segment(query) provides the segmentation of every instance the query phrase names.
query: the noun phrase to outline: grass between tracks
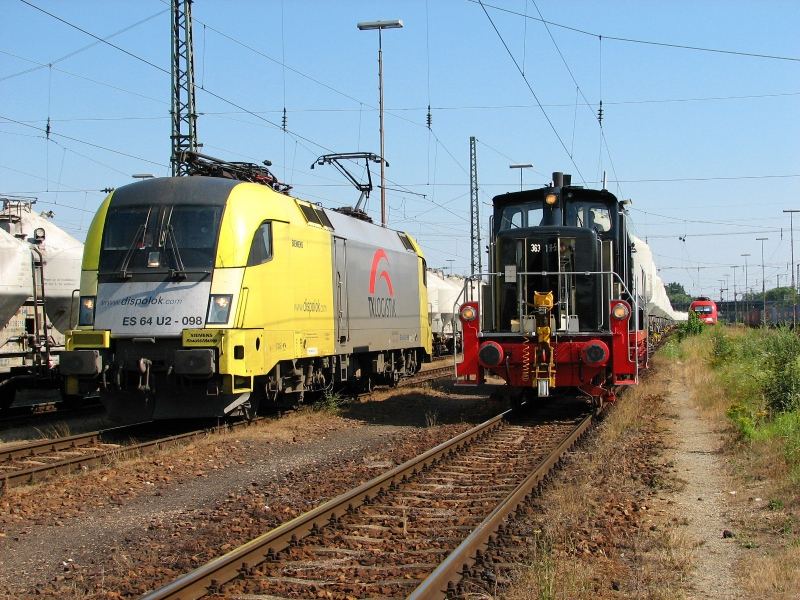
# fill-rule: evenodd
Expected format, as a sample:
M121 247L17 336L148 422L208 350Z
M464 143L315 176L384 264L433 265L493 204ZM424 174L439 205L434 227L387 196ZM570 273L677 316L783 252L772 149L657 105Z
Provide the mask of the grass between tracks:
M747 329L718 326L669 347L668 352L682 360L697 405L727 428L730 439L730 454L737 479L745 490L748 502L738 507L737 521L742 530L738 538L743 547L754 550L742 567L744 585L752 597L793 597L800 588L800 336L787 329Z
M688 541L674 528L658 526L651 516L650 498L668 485L660 474L662 466L658 464L658 423L667 389L663 379L652 377L638 387L630 389L580 449L571 456L542 495L535 502L531 545L533 552L528 564L520 568L517 583L503 597L512 600L546 599L635 598L671 599L681 597L680 582L690 567L692 550Z

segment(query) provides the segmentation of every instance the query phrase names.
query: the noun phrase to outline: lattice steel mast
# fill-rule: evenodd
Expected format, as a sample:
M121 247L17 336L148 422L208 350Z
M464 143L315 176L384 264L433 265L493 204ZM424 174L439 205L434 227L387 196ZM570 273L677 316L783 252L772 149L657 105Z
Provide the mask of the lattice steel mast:
M473 136L470 137L470 214L471 236L471 275L482 273L480 229L478 187L477 172L476 142L476 138Z
M191 8L192 0L171 0L172 28L172 59L171 63L172 83L172 99L171 103L172 131L171 137L172 143L171 164L173 176L188 175L188 165L183 158L183 152L187 151L196 152L198 148L196 128L195 91Z

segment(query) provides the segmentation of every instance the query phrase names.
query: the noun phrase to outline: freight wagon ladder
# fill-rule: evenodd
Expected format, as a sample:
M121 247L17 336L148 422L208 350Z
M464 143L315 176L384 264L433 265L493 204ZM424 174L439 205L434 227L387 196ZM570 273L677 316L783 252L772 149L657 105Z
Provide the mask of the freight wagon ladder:
M50 351L49 336L45 306L44 261L41 252L36 248L32 248L32 273L33 295L28 304L33 308L33 317L34 325L31 337L31 344L36 351L37 361L41 361L41 355L37 352L44 348L45 352L43 364L46 366L49 365L50 359L49 353Z

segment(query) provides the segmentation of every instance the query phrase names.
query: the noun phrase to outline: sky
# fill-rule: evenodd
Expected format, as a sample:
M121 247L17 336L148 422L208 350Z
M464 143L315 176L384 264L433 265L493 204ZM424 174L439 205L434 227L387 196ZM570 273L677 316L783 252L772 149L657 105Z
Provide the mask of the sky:
M293 186L292 195L333 207L355 204L360 194L331 166L310 167L320 155L335 152L379 152L377 32L357 30L359 21L402 19L404 27L383 32L386 183L389 227L410 232L421 243L429 265L457 274L470 272L469 138L475 136L483 245L486 240L492 196L520 189L545 186L554 170L572 173L574 184L607 188L630 205L634 233L649 242L663 281L682 283L690 294L730 298L747 284L756 290L791 283L791 229L796 229L795 264L800 263L800 212L795 227L783 210L800 208L800 1L775 1L468 0L347 1L297 0L197 0L193 3L197 130L203 153L229 160L258 162L269 159L278 178ZM53 210L56 223L81 241L107 189L131 183L135 174L170 175L170 4L162 0L0 0L0 195L35 197L39 211ZM380 222L379 171L375 164L368 213ZM532 169L510 169L509 164L532 164ZM596 117L602 99L602 127Z

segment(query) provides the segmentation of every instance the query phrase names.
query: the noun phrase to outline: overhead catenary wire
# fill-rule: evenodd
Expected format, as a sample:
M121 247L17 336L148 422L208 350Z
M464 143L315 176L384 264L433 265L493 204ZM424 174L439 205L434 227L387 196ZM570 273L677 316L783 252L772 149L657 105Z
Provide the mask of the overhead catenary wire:
M146 158L121 151L91 142L63 134L50 132L50 136L56 136L109 152L148 163L153 165L166 167L166 164L157 162ZM35 126L6 116L0 115L0 119L8 122L13 123L27 127L46 133L46 129Z
M0 82L20 76L49 66L53 66L89 49L98 45L102 41L106 41L129 31L167 12L167 8L158 12L121 29L99 40L87 45L81 47L46 63L41 63L35 68L28 69L8 75L0 77ZM30 4L28 5L37 8Z
M669 48L746 57L784 61L800 62L800 57L793 57L758 53L743 51L711 48L682 44L630 38L593 32L551 21L545 22L550 25L585 35L598 38L602 37L607 40L630 43L665 47ZM471 3L480 4L484 10L488 7L499 12L517 15L527 19L540 21L544 20L509 9L486 3L482 0L466 0Z
M150 66L163 73L169 75L170 71L152 62L98 36L50 12L45 10L26 0L19 0L23 3L55 19L60 22L81 32L141 62ZM202 90L213 97L265 122L278 130L282 130L297 140L302 140L328 152L332 152L332 149L307 137L288 129L284 129L276 123L207 88ZM98 146L103 149L125 155L125 153ZM213 28L208 28L235 41L235 39L221 33ZM78 139L65 137L83 143L88 143ZM310 154L315 153L308 149ZM6 119L16 122L12 119Z
M599 126L601 144L598 163L598 179L601 179L602 171L602 154L604 145L612 168L617 185L618 191L622 196L623 192L619 182L619 178L616 172L611 153L605 134L603 124L603 102L602 98L603 90L602 86L603 76L602 43L602 35L599 39L599 106L597 114L590 108L593 117L597 122ZM536 9L547 32L560 57L579 93L583 99L587 108L591 106L566 59L563 54L550 29L548 23L544 18L535 0L530 0ZM569 155L574 165L573 153L570 149ZM573 147L574 143L575 126L573 123Z
M157 70L165 74L170 75L170 71L156 64L90 32L85 29L35 5L27 0L18 0L21 2L57 20L62 23L83 33L123 53L136 60L148 65ZM277 129L281 130L280 125L252 111L247 109L239 104L218 94L207 88L203 88L204 92L219 100L253 116L269 124ZM320 143L287 129L285 132L294 137L305 141L329 152L333 150Z
M486 16L509 56L522 77L525 83L535 100L551 129L556 136L575 169L578 176L586 184L585 179L580 169L577 164L571 156L564 142L546 111L542 105L532 86L521 69L519 64L499 30L483 4L482 0L478 0L478 3L482 8Z
M115 85L104 82L79 74L58 68L54 66L53 70L70 76L125 93L163 104L170 104L167 101L140 93L136 91L119 87ZM50 63L41 63L32 59L20 56L16 54L0 49L0 53L21 60L35 64L43 68L48 67ZM32 68L30 71L36 70Z
M440 168L435 178L430 176L426 181L426 185L430 186L431 190L438 190L437 192L439 195L439 199L441 202L442 197L447 197L450 190L447 190L440 185L440 182L442 185L446 184L446 179L449 179L446 174L444 170ZM549 111L553 117L553 121L559 128L564 140L570 139L569 134L569 128L567 123L565 119L564 124L556 119L559 118L563 115L558 114L554 114L553 111ZM221 90L224 94L229 95L235 99L240 101L246 106L253 109L253 105L263 104L259 101L254 102L250 100L245 100L243 96L238 97L240 92L232 92L226 88L222 88ZM563 50L566 56L571 56L570 51L571 49L567 42L571 40L570 36L560 33L561 39L559 39L559 33L557 29L553 29L553 33L561 44ZM409 114L404 115L411 118L418 124L422 123L424 111L426 107L424 103L423 96L417 99L423 101L418 103L422 105L421 107L422 111L418 114L413 115ZM209 33L210 37L209 40L213 43L208 47L209 54L219 49L219 46L228 46L228 44L219 41L219 38L215 44L214 42L214 37ZM449 141L449 138L444 134L446 133L443 129L444 124L446 121L443 114L439 116L443 117L439 119L439 131L437 132L441 138L442 141ZM313 129L309 128L305 130L302 128L298 129L303 133L310 133L312 138L313 137L317 139L322 139L322 141L329 141L326 136L315 133ZM339 100L323 92L319 92L319 96L322 97L328 96L329 100L334 104L338 103L343 105L348 103L346 101L342 101L341 98ZM271 67L262 62L252 58L254 57L245 57L250 59L252 63L256 63L262 71ZM299 112L305 110L329 110L327 109L304 109L300 107L294 106L296 107L287 107L287 112L291 113L295 112ZM302 151L305 144L299 144L295 140L295 149L301 152L301 160L297 162L300 167L297 167L302 170L302 165L299 164L303 162L302 159ZM576 160L584 170L584 173L588 176L594 175L594 173L591 173L591 168L587 169L586 166L578 157ZM579 130L582 129L579 121L578 126L578 138L576 141L578 144L578 152L577 157L581 156L580 145L580 137L583 132ZM609 142L612 142L613 145L618 146L619 141L612 130L609 134ZM55 111L64 113L62 103L56 101L55 106L56 106ZM536 82L535 76L531 76L531 81L536 85L536 89L539 94L543 93L544 89L540 90L538 85ZM569 98L574 101L569 103L570 111L574 110L576 105L575 98ZM350 108L345 109L347 110L371 110L360 105L358 107ZM287 159L290 164L291 162L291 151L288 152L289 156L284 155L284 164L287 164ZM128 45L127 47L135 52L138 51L139 45ZM403 177L398 177L397 180L400 185L405 185L402 179L412 179L405 176ZM241 54L237 52L235 48L222 48L227 52L232 52L236 54ZM414 211L421 206L423 206L421 202L413 203ZM78 20L77 22L81 24L86 24L87 28L91 28L88 21L84 21ZM299 125L304 120L298 117L299 118L295 118L295 125ZM604 97L604 107L613 103L609 98L608 102ZM255 117L245 117L242 121L254 121ZM277 42L273 45L267 46L265 42L264 47L269 48L275 47L277 50ZM624 180L629 178L619 177L615 175L614 180ZM277 104L277 110L280 110L280 100L276 102L268 104ZM57 119L56 115L51 115L53 124L55 124ZM121 41L118 41L119 44L125 46L127 42L126 43L126 38ZM272 121L280 122L280 117L272 117ZM572 66L574 70L574 68L578 68L579 63L573 62ZM582 79L580 69L574 72ZM257 150L249 150L250 155L251 154L260 152ZM434 37L431 43L435 45L438 38ZM331 194L331 196L342 195L337 191ZM78 137L82 137L85 139L87 139L95 136L82 136L78 135ZM518 21L513 25L515 25L514 30L518 31ZM436 110L435 107L435 103L431 101L432 110ZM56 130L66 131L61 127L55 126ZM532 62L532 67L529 72L533 75L534 70ZM422 189L418 188L410 188L419 191L427 191ZM609 121L609 125L613 130L613 125L612 121ZM159 62L158 57L152 59L157 63ZM290 74L289 77L292 81L292 82L296 81ZM579 108L577 112L579 113L586 109ZM449 218L445 215L445 219L452 220L456 220L453 218ZM621 162L619 163L624 170L625 165ZM277 80L277 73L275 73L275 78L274 76L273 81ZM588 84L588 80L586 81L581 81L582 84ZM490 193L496 191L490 188L488 188ZM208 81L212 86L213 88L214 83L213 81ZM574 144L568 145L569 146L573 146L573 150L572 154L574 155ZM255 46L261 46L262 44L256 42ZM528 70L527 67L524 67L524 70L527 74ZM278 58L282 56L276 52L275 53ZM56 85L56 90L60 89L60 85ZM610 115L611 119L615 119L615 115ZM285 57L281 62L285 64L286 62ZM594 95L594 93L589 93L587 90L587 95ZM440 102L437 104L447 104L447 102ZM244 114L247 114L247 111L239 111ZM442 163L446 162L449 159L443 159ZM502 22L498 21L498 25L502 26ZM144 52L143 56L151 56ZM294 100L290 100L289 103L294 104ZM237 147L240 145L237 143L232 146ZM506 33L505 29L501 29L505 35ZM213 63L210 62L209 61L209 69ZM574 91L572 96L578 96ZM537 106L533 103L530 103L530 106ZM422 139L421 135L416 135L421 140ZM302 181L304 181L297 176L296 174L295 177ZM264 114L269 117L269 113L265 112ZM90 151L89 150L88 154L96 154ZM413 104L413 100L412 102L405 102L408 104ZM351 135L346 139L351 139L353 135ZM60 84L57 78L55 83ZM313 86L306 86L312 89L313 92ZM594 146L595 141L591 141L592 145ZM289 59L291 62L291 51L290 53ZM275 93L276 99L280 97ZM444 97L440 98L437 100L444 100ZM76 146L76 144L69 143L72 146ZM445 153L444 148L441 151L441 153ZM603 158L605 159L607 167L608 165L607 159ZM53 161L53 166L55 166L55 158ZM546 11L546 6L541 7ZM435 37L437 32L432 32ZM607 51L606 56L611 56ZM501 147L506 148L501 142ZM493 14L492 16L496 19L498 18ZM107 162L113 162L113 156L111 160ZM327 192L323 192L319 192L324 195ZM413 212L413 210L409 212L410 216ZM48 6L43 4L46 8L50 8ZM534 11L530 11L531 13L535 15ZM454 104L461 102L457 100ZM314 102L311 104L318 104L318 102ZM316 173L309 173L309 175L313 175ZM494 185L505 185L500 183ZM462 190L455 190L455 192L459 192ZM428 210L435 210L437 209L431 208ZM417 20L418 22L420 20L418 15ZM79 128L72 131L79 131ZM278 24L273 21L273 24L277 25ZM562 80L566 82L566 81L562 76ZM57 94L55 97L56 98L60 97ZM213 108L213 103L209 102ZM594 136L592 136L592 140L595 140ZM674 172L674 168L669 170ZM298 173L302 172L299 169L297 172ZM325 75L321 76L324 80ZM289 119L293 118L290 114ZM457 144L454 148L458 149ZM455 152L460 156L461 153ZM37 0L32 0L33 2L37 2ZM319 73L324 73L323 71L319 71ZM355 92L355 95L358 95L358 92ZM103 141L102 139L98 139L98 141ZM510 153L514 154L515 152L511 151ZM566 85L565 84L565 88L570 86ZM620 160L619 156L615 157ZM434 4L434 8L438 5ZM154 113L157 108L152 111ZM495 147L499 145L495 143ZM55 175L54 171L51 175ZM277 17L277 14L272 16ZM535 28L530 31L535 31ZM258 64L260 62L262 63L259 66ZM157 117L160 118L167 118L165 117ZM236 29L235 33L239 31ZM221 125L220 121L217 123ZM421 176L419 180L423 179ZM68 17L70 15L64 15ZM418 25L422 25L419 22ZM573 35L573 39L576 39ZM512 44L512 50L514 47ZM593 59L591 62L595 62ZM592 88L586 88L588 90ZM403 110L402 108L397 110ZM252 112L258 112L257 110ZM148 154L145 151L144 154ZM268 157L272 159L272 156ZM457 179L461 179L459 176ZM440 181L444 179L444 182ZM410 207L412 203L409 203ZM130 111L133 112L138 112L136 111ZM545 142L546 140L546 134L545 137ZM492 142L491 138L489 141ZM613 71L612 69L609 73ZM43 72L41 74L43 77ZM262 133L262 138L264 135ZM309 145L309 147L314 147ZM590 172L585 172L588 170ZM346 88L349 90L349 87ZM531 47L533 48L533 44ZM277 88L275 91L277 92ZM331 140L333 139L331 136ZM230 143L227 145L231 145ZM665 175L668 173L664 173ZM399 208L399 201L398 206ZM69 157L68 160L69 163ZM637 201L638 204L638 198Z

